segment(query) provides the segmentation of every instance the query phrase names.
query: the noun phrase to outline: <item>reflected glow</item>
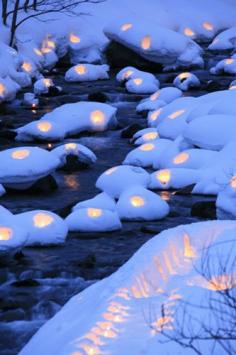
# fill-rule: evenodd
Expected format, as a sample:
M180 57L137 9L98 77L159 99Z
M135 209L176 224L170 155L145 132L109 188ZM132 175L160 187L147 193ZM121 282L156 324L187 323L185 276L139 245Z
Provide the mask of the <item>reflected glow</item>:
M102 214L102 210L97 208L88 208L87 211L87 215L92 218L97 218L101 216Z
M155 132L149 132L142 135L143 140L147 141L152 140L156 140L154 139L158 138L158 133L154 131Z
M74 190L78 188L79 186L79 184L77 180L76 181L76 176L74 175L66 175L64 178L65 184L70 188Z
M145 204L145 200L140 196L136 195L138 196L132 196L130 199L131 204L135 207L140 207L144 205Z
M151 121L155 121L158 117L160 114L162 110L162 108L159 108L159 109L152 112L150 116L150 119Z
M215 28L214 27L210 22L206 21L205 21L202 26L204 26L202 27L209 31L211 31Z
M231 178L231 182L230 183L232 188L236 188L236 175L235 175Z
M195 33L191 28L187 27L184 29L184 34L187 36L191 37L195 35Z
M106 171L105 170L105 175L109 175L113 174L113 171L114 173L117 169L117 167L113 167L111 168Z
M228 58L224 60L225 64L230 65L234 63L234 59L232 58Z
M150 143L146 143L144 144L143 144L138 148L142 151L150 151L154 149L155 148L154 144Z
M6 87L1 83L0 84L0 96L3 96L6 91Z
M156 174L157 181L158 180L163 184L165 185L166 184L170 181L171 177L171 173L170 170L166 169L164 169L160 171Z
M68 150L76 150L77 146L77 144L75 143L69 143L65 144L65 149Z
M71 33L69 38L70 42L76 44L76 43L80 43L81 41L80 37L72 33Z
M54 220L54 218L48 214L44 213L37 213L33 218L34 226L38 228L43 228L51 224Z
M185 113L186 110L184 109L180 110L174 112L168 116L168 118L173 119L174 119L180 116L184 113Z
M133 82L136 83L134 84L138 86L142 84L143 80L144 79L139 78L135 78L134 80L133 78Z
M161 191L159 194L162 200L167 201L169 201L171 197L171 195L169 191Z
M90 116L91 118L92 123L95 125L103 125L105 121L105 116L103 112L99 110L96 110L92 112Z
M186 233L185 232L183 239L184 237L184 257L189 258L195 258L197 256L195 251L193 247L192 245L191 247L190 239L189 235Z
M20 160L25 158L29 156L30 155L30 151L25 149L21 149L23 150L18 150L14 151L11 155L13 159L18 159Z
M9 241L7 240L11 239L13 232L12 234L12 229L7 227L0 227L0 241Z
M151 46L151 38L148 34L148 36L146 36L142 39L141 44L141 48L145 50L148 50Z
M27 72L31 72L32 71L32 67L31 63L27 62L23 62L22 66L21 66L23 70Z
M180 74L179 73L178 77L181 81L186 79L191 76L191 73L187 72L184 72Z
M179 154L173 159L173 163L176 164L181 164L185 162L189 159L189 154L185 152L183 152Z
M43 122L40 122L37 124L37 128L42 132L47 132L52 128L52 124L50 122L46 121L41 121Z
M122 25L121 28L122 31L126 31L133 27L134 26L130 23L126 23Z
M87 69L85 65L77 65L75 68L76 73L80 75L82 75L86 73L87 71Z
M160 91L158 91L156 92L150 96L150 100L153 101L157 100L160 95Z

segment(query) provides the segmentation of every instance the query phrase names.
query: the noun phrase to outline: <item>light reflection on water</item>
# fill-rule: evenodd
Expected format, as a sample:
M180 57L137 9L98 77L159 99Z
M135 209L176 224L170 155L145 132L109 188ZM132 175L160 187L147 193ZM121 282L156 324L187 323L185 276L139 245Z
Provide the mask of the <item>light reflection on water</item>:
M159 193L159 194L162 200L167 201L169 201L171 198L171 193L168 191L162 191L160 192Z
M73 190L77 189L80 185L78 181L77 180L77 179L76 175L70 174L72 175L68 175L64 176L64 181L67 187L68 187Z

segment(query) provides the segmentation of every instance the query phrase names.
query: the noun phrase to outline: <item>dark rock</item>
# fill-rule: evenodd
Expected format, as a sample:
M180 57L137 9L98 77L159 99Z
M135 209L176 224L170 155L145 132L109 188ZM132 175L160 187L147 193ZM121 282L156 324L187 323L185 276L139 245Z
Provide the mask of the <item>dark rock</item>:
M65 207L58 209L54 210L53 212L59 215L60 217L65 218L71 213L72 207L76 204L72 203L71 204Z
M221 90L222 88L220 84L219 83L219 82L213 80L209 80L206 84L205 90L209 91L207 92L212 92Z
M0 314L0 321L3 322L12 322L18 320L24 320L25 316L25 314L24 310L20 308L20 309L9 310L5 312Z
M66 162L61 169L62 170L69 172L77 171L80 170L88 168L89 165L91 165L91 162L89 161L86 162L86 160L83 161L79 160L77 156L73 155L68 155L66 158Z
M3 138L9 140L14 140L17 134L16 132L10 130L6 130L2 129L0 131L0 138Z
M36 181L28 190L29 192L34 193L32 192L41 193L49 193L55 191L58 187L57 183L53 176L52 175L48 175L48 176L42 178Z
M15 253L14 258L15 260L19 260L25 257L25 256L22 251L19 251Z
M140 230L141 232L150 234L154 235L159 234L161 230L160 231L160 227L153 225L145 225L141 227Z
M88 101L97 102L99 102L104 103L108 101L108 97L105 93L96 91L97 92L93 92L89 94L88 95Z
M79 266L83 268L94 268L96 263L96 256L94 254L90 254L88 255L87 255L83 261L78 263L78 267Z
M62 89L60 87L54 86L50 86L48 92L47 96L52 97L57 96L62 94Z
M124 138L132 138L135 133L144 128L143 127L143 126L137 123L133 123L135 124L132 124L127 127L121 131L121 137Z
M40 286L40 283L37 281L33 279L26 279L22 280L18 280L11 283L11 286L18 287L36 287Z
M121 44L114 41L111 41L109 45L107 47L105 53L107 60L107 61L111 68L116 69L118 70L127 66L133 66L139 69L146 71L155 73L160 72L162 72L162 65L157 63L151 62L141 57L141 56L130 49L126 47Z
M214 220L217 218L216 213L216 208L215 201L199 201L194 204L191 209L191 216L206 219L210 219Z
M174 191L174 195L187 195L191 194L192 191L195 185L196 184L192 184L190 185L183 187L185 188L180 189L175 192Z

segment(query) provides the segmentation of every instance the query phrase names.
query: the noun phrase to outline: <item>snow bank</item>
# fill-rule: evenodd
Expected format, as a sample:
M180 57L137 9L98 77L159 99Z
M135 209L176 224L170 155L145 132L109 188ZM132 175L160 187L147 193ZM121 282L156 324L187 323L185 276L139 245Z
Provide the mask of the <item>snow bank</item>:
M95 80L109 79L108 70L109 72L109 66L104 64L105 65L84 64L77 64L77 65L69 69L65 74L65 80L71 82L96 81Z

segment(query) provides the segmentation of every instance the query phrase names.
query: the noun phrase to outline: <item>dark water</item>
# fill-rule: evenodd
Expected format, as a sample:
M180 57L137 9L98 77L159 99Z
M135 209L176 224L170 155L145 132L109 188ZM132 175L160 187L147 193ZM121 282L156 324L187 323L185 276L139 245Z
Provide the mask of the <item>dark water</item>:
M169 201L171 209L170 215L162 221L142 223L124 223L121 231L97 234L93 233L76 233L69 235L66 243L62 246L47 248L25 248L22 254L0 261L0 354L9 355L16 354L44 322L55 314L68 299L94 282L111 274L135 253L141 245L161 231L182 224L197 222L199 218L191 216L191 207L198 201L214 200L214 198L188 195L177 195L173 192L161 192L161 196ZM59 186L57 190L49 194L9 193L1 198L1 204L16 213L33 209L46 209L57 212L82 200L92 198L98 191L95 187L96 179L103 171L112 166L121 164L127 153L133 148L129 143L128 139L120 138L121 129L90 136L84 136L72 140L86 145L94 151L98 158L96 165L88 169L73 173L57 172L54 176ZM43 114L65 103L86 100L88 94L94 91L101 91L108 95L110 103L115 104L118 108L118 119L121 127L125 127L132 123L137 122L145 127L145 119L135 113L135 108L140 99L144 97L126 93L124 88L119 86L113 75L110 80L79 84L75 83L65 83L63 79L63 72L52 75L55 83L63 87L65 94L54 98L43 98L40 108L36 113L19 105L23 93L18 96L19 100L7 106L0 118L11 128L15 128L39 118ZM170 85L176 73L158 75L163 87ZM10 142L0 139L0 148L4 149L18 145L15 141ZM222 77L217 79L223 87L227 88L233 77ZM196 72L200 79L205 81L211 78L206 70ZM202 89L185 94L198 96L205 93ZM217 59L209 57L210 62ZM44 148L48 146L40 144Z

